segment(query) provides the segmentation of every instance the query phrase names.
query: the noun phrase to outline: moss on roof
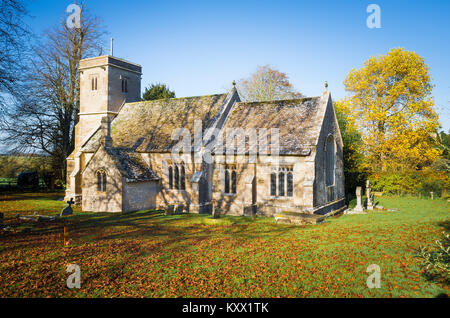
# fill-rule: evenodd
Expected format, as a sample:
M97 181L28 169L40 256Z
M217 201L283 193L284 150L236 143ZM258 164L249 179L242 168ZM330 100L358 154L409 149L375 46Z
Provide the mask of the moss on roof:
M113 147L124 148L131 149L138 152L162 152L169 151L177 143L170 139L175 128L188 128L193 138L194 126L194 120L201 120L203 124L203 130L210 126L217 115L226 98L226 94L204 96L167 99L129 103L124 105L115 119L111 122L111 136L113 140ZM84 151L95 151L100 135L100 131L99 130L83 148Z
M123 149L115 148L105 148L106 152L110 155L117 167L121 172L128 182L135 182L144 181L159 180L159 178L153 170L149 167L147 165L140 154Z
M275 128L279 129L280 145L280 154L298 154L309 155L311 146L315 145L319 135L323 117L323 109L321 101L321 97L312 97L308 98L262 102L245 102L237 103L233 109L226 123L224 128L241 128L245 130L251 128L264 128L268 129L268 134L270 139L270 129ZM226 146L224 142L223 147L224 151Z

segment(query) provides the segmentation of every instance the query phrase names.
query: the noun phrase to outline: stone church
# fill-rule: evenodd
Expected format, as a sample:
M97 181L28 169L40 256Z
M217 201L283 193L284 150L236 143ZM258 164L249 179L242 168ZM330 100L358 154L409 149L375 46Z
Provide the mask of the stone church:
M108 212L123 212L153 209L170 209L192 213L217 213L235 215L255 214L269 216L279 212L299 212L313 214L327 214L344 208L343 144L330 93L326 88L322 96L290 100L259 102L241 102L235 86L226 94L147 101L140 101L142 66L111 56L100 56L82 60L80 64L80 106L79 121L75 128L75 150L67 159L67 177L66 200L73 199L82 206L83 211ZM194 132L199 121L203 143L192 147L178 156L172 155L178 140L194 138L190 136L174 139L174 131ZM228 131L252 132L243 138L241 151L232 152L237 145L216 137ZM209 160L204 156L205 149L209 149ZM211 131L217 132L213 137Z

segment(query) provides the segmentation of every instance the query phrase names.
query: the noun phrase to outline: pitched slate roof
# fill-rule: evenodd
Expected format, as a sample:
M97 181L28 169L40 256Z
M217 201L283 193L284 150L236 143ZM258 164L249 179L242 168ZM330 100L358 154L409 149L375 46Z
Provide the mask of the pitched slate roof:
M328 101L327 95L323 96L299 99L264 102L240 102L235 105L224 126L224 129L235 128L241 128L244 130L251 128L264 128L268 129L268 151L270 151L270 129L275 128L279 129L279 154L286 154L309 155L311 151L311 146L316 145L319 136L327 101ZM224 134L222 149L225 154L226 149L225 135ZM249 146L247 141L246 148L247 152ZM219 149L216 144L215 151Z
M194 125L194 120L202 120L203 131L210 126L215 119L225 101L227 94L219 94L205 96L156 100L125 104L111 124L111 135L113 142L113 147L132 149L137 152L162 152L169 151L177 142L171 140L171 135L176 128L185 128L189 130L193 139ZM83 151L92 152L96 150L101 134L98 130L93 136L83 147Z
M125 177L127 182L135 182L144 181L159 180L159 178L155 172L151 168L147 166L146 162L142 158L141 154L120 149L114 148L105 148L106 152L110 155L114 162L116 166L121 172L124 177Z

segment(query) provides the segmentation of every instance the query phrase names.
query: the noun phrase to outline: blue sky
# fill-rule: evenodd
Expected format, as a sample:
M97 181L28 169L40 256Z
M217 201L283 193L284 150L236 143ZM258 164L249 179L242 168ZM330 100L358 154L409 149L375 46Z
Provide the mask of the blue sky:
M416 52L423 57L430 68L435 86L434 95L442 126L447 132L450 128L450 18L450 0L423 1L407 0L335 1L244 0L174 1L130 0L126 1L106 0L86 0L88 10L102 19L111 37L115 38L114 55L141 64L143 68L143 87L153 82L166 82L176 93L178 97L220 93L228 89L233 81L247 76L255 70L257 66L269 64L288 74L295 88L308 96L320 95L327 80L334 100L347 96L342 82L351 69L361 67L364 60L374 55L385 54L392 48L401 47ZM73 1L28 0L28 8L33 18L28 21L34 31L39 34L66 16L65 9ZM373 2L381 7L381 29L369 29L366 25L366 7Z

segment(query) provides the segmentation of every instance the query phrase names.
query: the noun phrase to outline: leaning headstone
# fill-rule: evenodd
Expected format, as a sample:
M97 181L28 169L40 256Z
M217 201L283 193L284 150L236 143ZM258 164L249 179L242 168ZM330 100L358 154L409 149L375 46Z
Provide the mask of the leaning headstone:
M355 212L364 212L364 209L362 203L362 187L357 187L356 189L357 203L356 207L352 210Z
M165 214L166 216L171 215L175 214L174 213L174 210L175 206L173 205L168 205L166 209L165 210Z
M73 208L72 210L71 205L75 203L72 198L68 201L67 200L68 206L64 208L61 212L60 216L64 216L73 215Z
M370 182L371 181L367 180L366 185L367 204L367 209L369 210L373 210L373 198L371 194Z

